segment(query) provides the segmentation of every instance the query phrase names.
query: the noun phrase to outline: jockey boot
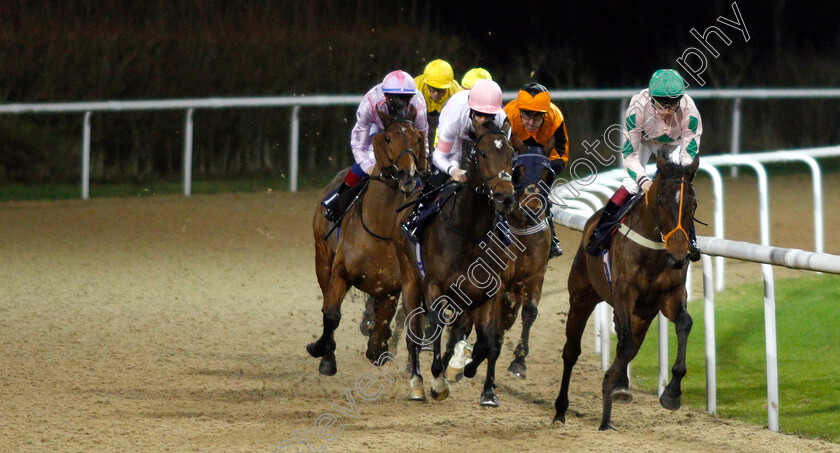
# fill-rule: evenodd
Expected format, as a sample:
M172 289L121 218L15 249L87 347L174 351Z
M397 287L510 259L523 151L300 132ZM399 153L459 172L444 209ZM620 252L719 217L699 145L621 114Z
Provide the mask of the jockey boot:
M551 236L551 244L548 257L548 260L553 259L551 258L562 256L563 252L561 248L560 243L555 233L554 228L554 224L553 220L551 216L549 216L548 219Z
M414 207L406 221L400 224L400 227L403 233L411 242L415 244L419 243L422 237L422 223L420 217L420 212L423 206L422 203L417 203Z
M701 253L697 244L696 234L695 232L694 223L693 220L688 232L689 234L690 249L689 250L689 259L693 262L698 262L701 258Z
M326 209L324 216L326 219L332 222L336 222L340 217L343 212L343 208L340 201L341 195L352 187L345 182L342 182L339 187L327 195L321 203Z
M610 200L606 205L595 229L585 248L586 253L592 256L597 256L610 247L611 240L611 231L617 222L615 218L621 207Z

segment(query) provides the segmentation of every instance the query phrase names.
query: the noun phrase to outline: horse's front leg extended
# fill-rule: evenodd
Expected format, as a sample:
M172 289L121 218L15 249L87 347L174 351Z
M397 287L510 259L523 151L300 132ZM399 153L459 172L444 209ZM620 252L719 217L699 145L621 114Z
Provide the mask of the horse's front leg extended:
M684 288L682 288L675 297L669 297L661 307L664 315L675 324L675 328L677 336L677 355L672 370L672 378L665 388L660 398L660 402L663 407L670 410L676 410L680 408L681 404L681 381L687 372L686 361L686 357L687 339L693 325L693 320L687 311L685 302L686 298Z

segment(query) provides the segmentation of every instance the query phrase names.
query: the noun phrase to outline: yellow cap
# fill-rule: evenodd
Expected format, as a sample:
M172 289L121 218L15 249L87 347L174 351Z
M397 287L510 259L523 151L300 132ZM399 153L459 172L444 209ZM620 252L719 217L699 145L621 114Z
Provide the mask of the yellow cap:
M430 86L437 89L449 89L454 78L454 73L450 64L443 60L437 59L427 64L424 70L425 79L425 83Z
M479 80L485 79L492 80L491 74L486 70L482 68L473 68L466 72L464 76L461 83L462 88L469 90L473 87L475 83Z

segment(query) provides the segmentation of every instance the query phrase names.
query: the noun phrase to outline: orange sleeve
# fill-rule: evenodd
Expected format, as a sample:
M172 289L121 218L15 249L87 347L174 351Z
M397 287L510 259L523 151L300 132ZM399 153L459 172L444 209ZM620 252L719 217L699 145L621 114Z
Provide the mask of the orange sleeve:
M551 160L561 159L568 164L569 156L569 144L568 135L564 118L559 109L553 103L551 104L552 118L553 122L552 127L554 129L552 134L555 140L555 147L551 152L549 158Z

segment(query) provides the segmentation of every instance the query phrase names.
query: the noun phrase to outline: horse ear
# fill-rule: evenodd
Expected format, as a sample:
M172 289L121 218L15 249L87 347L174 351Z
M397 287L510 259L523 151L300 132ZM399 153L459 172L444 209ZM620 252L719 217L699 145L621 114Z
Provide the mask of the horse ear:
M409 105L409 111L407 115L406 114L406 119L410 120L413 124L417 115L417 110L413 105Z
M517 154L521 154L525 152L526 149L524 144L521 140L516 134L512 134L511 137L511 144L514 148L517 153Z
M510 135L511 130L512 126L508 118L506 118L501 127L501 131L505 133L506 135Z
M667 157L666 157L664 152L659 151L658 153L657 151L657 168L659 174L663 171L667 164Z
M691 165L687 168L686 173L688 177L689 181L693 181L693 179L699 167L700 159L699 160L699 155L696 155Z
M390 123L393 122L393 118L389 113L376 109L377 114L382 122L383 125L386 129Z

